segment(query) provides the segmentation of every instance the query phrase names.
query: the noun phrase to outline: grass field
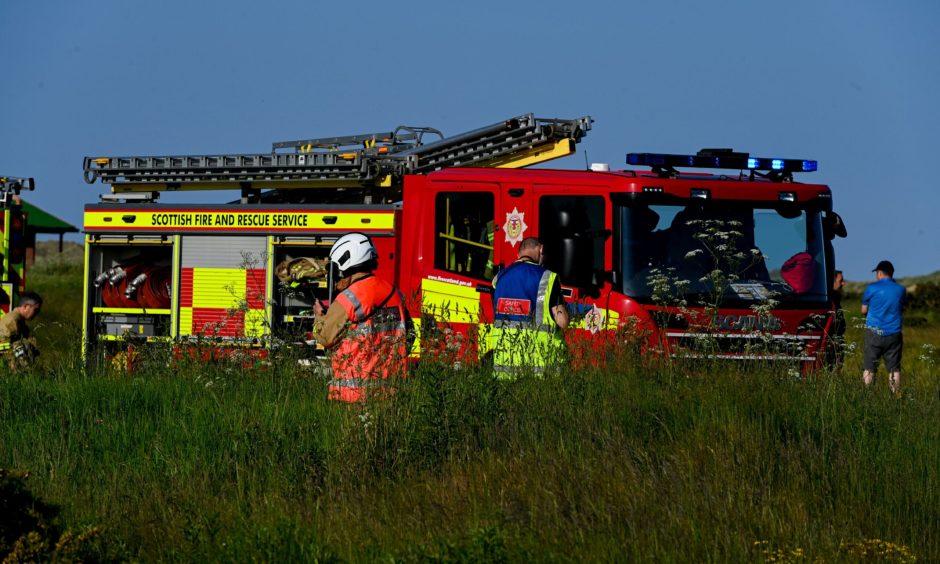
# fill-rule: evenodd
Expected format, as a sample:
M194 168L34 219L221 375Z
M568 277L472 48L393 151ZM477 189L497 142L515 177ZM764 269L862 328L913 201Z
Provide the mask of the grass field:
M325 381L286 362L251 371L223 364L166 367L158 357L131 377L117 374L82 376L77 359L80 271L74 261L44 261L31 273L31 286L47 298L38 335L46 362L39 375L6 377L0 383L0 468L31 471L27 484L37 497L60 508L59 523L75 531L98 527L86 557L104 560L259 561L677 561L940 561L940 385L937 380L939 327L921 326L906 331L903 397L889 394L882 369L876 387L865 390L860 381L860 347L850 347L844 372L803 380L780 368L691 365L646 368L628 352L614 369L563 374L540 381L494 382L486 375L449 366L424 366L389 402L352 409L325 401ZM849 344L858 342L860 331L853 327Z

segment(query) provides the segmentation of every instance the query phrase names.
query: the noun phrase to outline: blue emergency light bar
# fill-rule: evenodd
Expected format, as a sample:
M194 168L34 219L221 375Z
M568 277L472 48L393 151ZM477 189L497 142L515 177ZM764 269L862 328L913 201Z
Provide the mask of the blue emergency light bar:
M790 173L795 172L809 172L817 170L817 160L766 158L759 158L751 157L746 153L738 153L728 149L704 149L695 155L685 155L650 153L628 153L626 160L627 164L638 166L647 166L659 169L681 167L748 170Z

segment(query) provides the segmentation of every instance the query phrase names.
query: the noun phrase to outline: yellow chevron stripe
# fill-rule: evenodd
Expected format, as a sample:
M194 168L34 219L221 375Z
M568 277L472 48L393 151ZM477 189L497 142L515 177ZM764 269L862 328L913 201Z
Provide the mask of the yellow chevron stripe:
M245 312L244 325L244 335L247 337L259 337L265 335L266 323L265 310L249 310Z
M433 315L436 320L443 322L478 324L480 317L480 298L474 287L463 286L459 284L427 279L422 279L422 312Z
M193 308L233 308L238 307L241 301L245 299L246 293L246 275L245 270L238 268L193 268Z
M181 307L179 311L179 335L192 335L193 333L192 329L193 321L193 307Z

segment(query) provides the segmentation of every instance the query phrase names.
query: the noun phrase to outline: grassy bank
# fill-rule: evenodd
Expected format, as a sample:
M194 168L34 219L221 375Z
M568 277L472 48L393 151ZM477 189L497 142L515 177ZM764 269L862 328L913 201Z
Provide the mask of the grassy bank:
M73 325L47 307L45 345L56 342L41 376L4 378L0 387L0 467L31 470L30 487L46 501L62 506L61 520L75 527L98 525L104 530L102 557L153 560L375 560L516 561L520 560L799 561L856 561L868 553L882 558L940 560L940 390L936 379L938 354L929 348L940 336L936 327L917 327L907 334L903 398L889 395L882 371L875 389L860 384L860 351L849 352L844 373L802 380L772 366L743 371L731 365L646 367L628 354L615 369L562 374L541 381L493 382L488 375L447 366L426 366L390 400L360 409L328 404L323 378L285 363L252 372L224 364L165 367L159 357L132 377L113 375L84 376L74 367ZM71 274L52 281L39 268L33 286L51 296L72 287Z

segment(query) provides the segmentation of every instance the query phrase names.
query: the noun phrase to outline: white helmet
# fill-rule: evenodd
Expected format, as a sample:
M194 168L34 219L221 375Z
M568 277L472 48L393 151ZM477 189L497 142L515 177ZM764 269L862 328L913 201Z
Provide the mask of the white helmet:
M333 245L330 251L329 256L330 260L338 267L341 273L346 271L353 267L363 264L373 259L378 259L378 254L372 242L369 237L361 233L350 233L339 238Z

